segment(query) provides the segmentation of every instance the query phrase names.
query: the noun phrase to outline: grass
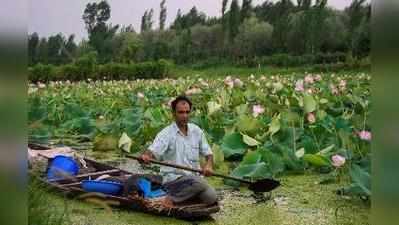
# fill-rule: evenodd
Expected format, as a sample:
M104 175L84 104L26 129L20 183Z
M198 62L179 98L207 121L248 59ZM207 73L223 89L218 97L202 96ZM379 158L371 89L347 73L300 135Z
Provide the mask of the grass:
M283 185L273 192L272 199L264 203L256 204L249 191L235 192L228 191L224 194L224 198L221 202L222 206L222 210L213 216L213 220L193 222L189 222L166 217L155 216L148 214L138 212L115 209L111 211L102 209L101 205L91 204L79 201L72 200L68 200L68 213L73 224L85 225L89 224L96 225L116 225L133 224L138 225L201 224L205 225L218 224L234 225L243 224L250 225L265 224L288 225L308 225L312 224L317 225L364 225L369 224L369 219L370 209L369 205L356 198L349 198L336 195L334 191L341 185L337 184L320 185L315 183L322 179L322 175L311 173L303 175L288 175L282 178ZM57 207L62 209L64 202L63 198L57 195L50 194L51 198Z
M51 194L48 194L48 188L42 183L37 180L34 175L30 175L29 179L28 192L28 220L30 225L54 225L71 224L67 212L67 205L65 200L59 201L54 202Z

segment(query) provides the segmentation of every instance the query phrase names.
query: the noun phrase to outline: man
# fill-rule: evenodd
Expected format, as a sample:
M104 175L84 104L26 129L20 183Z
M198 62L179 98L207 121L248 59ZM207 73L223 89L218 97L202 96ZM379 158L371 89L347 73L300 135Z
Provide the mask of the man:
M208 144L203 131L196 125L188 122L190 113L192 108L192 103L186 96L179 96L171 103L172 111L174 116L175 122L168 126L158 133L153 143L140 157L143 163L148 163L152 159L169 162L180 165L188 166L197 169L201 169L199 161L199 155L205 156L206 162L202 169L202 175L209 176L213 174L213 159L212 152ZM167 189L168 195L164 200L164 204L172 206L186 203L187 202L196 202L209 205L213 204L217 201L216 192L205 180L201 178L199 174L170 167L161 167L161 174L163 178L163 186Z

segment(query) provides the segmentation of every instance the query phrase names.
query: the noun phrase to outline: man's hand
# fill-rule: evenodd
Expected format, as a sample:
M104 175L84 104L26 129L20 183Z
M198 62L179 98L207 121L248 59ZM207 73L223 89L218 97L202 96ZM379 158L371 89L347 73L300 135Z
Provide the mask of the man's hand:
M213 174L213 156L211 155L207 155L206 158L206 163L202 170L202 174L205 176L212 176Z
M213 170L211 166L207 165L202 169L202 174L205 176L212 176L213 174Z
M153 159L152 154L148 152L144 152L140 157L141 160L139 160L140 163L149 164L151 159Z

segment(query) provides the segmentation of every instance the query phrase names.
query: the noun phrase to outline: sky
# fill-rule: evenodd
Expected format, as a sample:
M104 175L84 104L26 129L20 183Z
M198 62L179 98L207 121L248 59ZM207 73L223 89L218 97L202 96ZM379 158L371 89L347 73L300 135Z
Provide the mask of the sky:
M87 38L87 34L82 17L83 12L87 3L92 2L100 2L95 0L29 0L29 6L28 33L36 32L41 36L48 36L56 34L60 32L67 36L74 33L77 41L83 38ZM107 0L111 7L111 17L109 22L113 24L127 25L132 24L136 31L140 30L141 17L147 9L154 8L154 27L158 27L159 15L159 7L161 0ZM168 26L174 19L179 8L185 13L189 11L194 5L200 11L205 12L207 16L220 16L222 4L222 0L166 0L167 14L167 18L166 22ZM338 9L343 9L350 4L351 0L329 0L328 3L331 7ZM252 0L254 6L262 3L266 0Z

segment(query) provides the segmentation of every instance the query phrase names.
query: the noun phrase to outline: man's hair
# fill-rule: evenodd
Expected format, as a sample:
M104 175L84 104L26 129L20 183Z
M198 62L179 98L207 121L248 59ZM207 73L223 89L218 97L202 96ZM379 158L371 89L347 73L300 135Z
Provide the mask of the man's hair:
M174 113L176 110L176 106L179 102L184 101L188 103L190 107L190 111L192 107L192 103L188 97L184 96L177 96L179 97L175 97L177 98L173 100L171 104L172 110Z

